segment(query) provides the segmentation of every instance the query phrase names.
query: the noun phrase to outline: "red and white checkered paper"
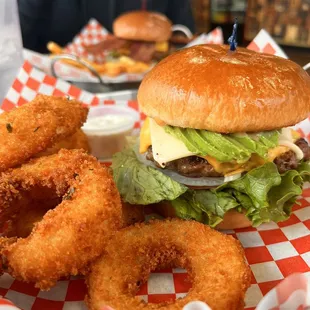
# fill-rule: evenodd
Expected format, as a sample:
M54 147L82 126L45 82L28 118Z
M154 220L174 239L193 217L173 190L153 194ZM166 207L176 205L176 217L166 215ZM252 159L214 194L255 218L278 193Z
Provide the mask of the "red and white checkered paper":
M217 27L209 33L208 34L204 33L200 35L185 46L185 47L189 47L201 44L222 44L224 43L224 39L222 29L221 27Z
M105 53L97 54L95 55L87 52L83 45L97 44L104 39L108 32L97 20L91 19L86 26L82 29L80 33L75 36L72 42L67 45L64 50L67 53L71 54L99 63L103 63L105 59ZM90 71L80 69L58 61L55 66L56 72L62 79L85 82L98 82L98 79L89 72ZM50 75L51 59L48 55L41 54L28 50L24 50L24 59L29 61L32 64ZM186 46L187 47L199 44L223 44L223 35L221 27L214 28L214 30L207 34L202 34ZM129 81L141 81L145 73L134 74L136 73L125 73L115 77L110 77L103 74L101 77L104 83L119 83Z
M74 37L73 41L66 46L64 50L67 53L76 55L97 63L104 63L106 54L104 52L95 55L87 52L83 46L84 45L93 45L98 43L102 41L106 37L109 32L95 19L92 18L88 23L81 31L81 32Z
M310 285L305 282L310 280L310 186L306 185L303 195L299 199L300 205L294 206L293 213L289 220L278 224L272 223L264 224L257 228L249 228L227 231L241 242L245 250L246 257L252 271L252 282L245 299L247 309L255 309L259 310L268 309L304 309L303 306L310 305L309 297L306 297L306 285L309 293ZM13 302L19 307L25 310L29 309L78 310L86 309L83 301L86 291L85 285L82 278L74 277L59 281L56 286L48 292L42 292L30 284L20 282L5 274L0 279L0 294ZM66 82L50 77L33 67L26 61L1 106L1 110L8 110L32 100L39 93L59 96L70 95L90 105L108 104L125 105L139 111L137 101L119 101L110 100L100 101L95 95L79 89ZM145 300L149 302L160 302L178 298L184 296L188 291L190 287L186 271L178 269L168 269L152 273L147 283L143 285L138 293ZM296 126L302 135L309 138L310 132L309 118L300 125ZM145 116L140 112L140 122L135 125L139 128ZM291 277L288 276L296 273L302 274ZM267 36L264 44L270 43ZM264 50L264 47L260 46L260 50Z

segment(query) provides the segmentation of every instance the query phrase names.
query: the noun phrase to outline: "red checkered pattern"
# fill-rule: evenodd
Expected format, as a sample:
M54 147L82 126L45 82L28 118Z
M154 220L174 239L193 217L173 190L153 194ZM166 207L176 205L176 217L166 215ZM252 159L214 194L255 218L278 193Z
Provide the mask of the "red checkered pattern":
M19 73L8 92L6 97L2 103L0 110L8 111L17 106L20 106L34 99L38 93L47 95L62 96L69 96L77 99L88 105L94 106L102 104L105 105L113 105L115 104L132 108L140 113L140 119L135 124L134 128L139 129L145 117L145 116L139 109L137 101L125 101L105 100L101 100L93 94L78 88L62 80L47 75L33 67L32 67L27 60L22 67Z
M71 81L92 82L98 83L98 79L87 70L80 69L76 67L66 64L58 60L55 65L56 74L63 79ZM50 75L51 73L51 60L52 60L49 56L41 54L28 50L24 49L23 53L24 59L30 63L37 68L41 69L41 70ZM143 73L125 73L115 77L110 77L106 75L101 75L101 78L104 83L120 83L130 81L141 81L144 75Z
M74 54L76 55L98 63L103 63L105 58L105 53L95 55L87 53L83 45L94 44L102 41L107 34L107 30L94 19L91 19L87 25L82 30L73 40L73 42L67 45L64 50L68 53ZM91 74L88 70L83 70L58 61L55 66L57 75L63 79L90 82L98 82L97 78ZM29 50L24 50L23 53L24 59L28 61L48 74L51 74L50 70L51 64L51 59L49 56L40 54ZM223 35L221 27L218 27L208 34L203 34L191 42L188 46L199 44L223 44ZM106 83L120 83L130 81L141 81L145 73L127 73L114 77L110 77L103 74L100 78Z
M91 19L78 35L74 38L72 43L68 44L65 48L65 52L71 53L81 57L83 57L91 61L95 61L97 63L103 63L105 60L105 53L97 54L96 55L88 53L82 45L92 45L98 43L104 39L108 32L97 20Z
M190 47L195 45L204 44L223 44L224 42L223 34L222 29L221 27L217 27L209 33L207 34L204 33L200 35L195 39L190 42L190 43L186 45L186 47Z
M293 214L289 220L278 224L272 223L264 224L257 228L248 228L225 232L232 235L240 241L244 248L247 260L252 270L252 283L246 295L246 309L254 309L266 294L280 283L285 278L295 273L302 273L310 278L310 190L308 186L300 199L300 205L295 205ZM31 284L27 284L16 280L6 273L0 279L0 294L25 310L36 309L70 310L77 309L86 309L83 302L86 291L84 280L78 277L72 277L58 282L56 286L46 293L37 289ZM191 287L186 271L182 269L167 269L154 272L150 275L148 282L142 285L137 295L147 302L158 303L184 297ZM266 308L257 308L261 310L273 309L281 303L285 304L289 298L283 296L291 295L292 290L297 291L304 280L300 278L294 286L285 286L276 290L277 298L268 295L267 302L274 307ZM283 308L295 310L295 308Z
M38 93L42 94L58 96L63 96L68 95L77 99L88 105L99 105L99 99L94 95L86 91L80 89L62 80L46 75L41 71L34 68L26 61L22 67L17 77L8 92L6 97L1 105L1 109L6 111L11 109L16 106L20 106L27 102L33 100Z
M284 51L283 51L266 30L262 29L248 46L247 48L254 51L261 52L278 56L285 58L288 58Z
M85 71L64 63L58 62L55 64L55 68L57 75L63 79L83 81L92 81L97 82L97 78L93 77L88 71ZM46 73L50 75L51 73L51 62L52 58L50 56L38 53L30 50L24 49L23 54L24 59L33 65Z
M246 257L252 271L252 282L246 296L246 309L254 309L265 294L281 282L285 278L294 273L299 272L310 278L310 187L306 187L300 200L300 205L295 205L293 213L289 220L278 224L272 223L264 224L257 228L249 228L225 232L239 239L245 250ZM32 285L20 282L5 274L0 279L0 294L12 301L19 307L25 310L30 309L73 309L86 309L83 301L85 293L85 285L83 279L74 277L66 280L59 281L55 287L48 292L41 292ZM117 102L113 100L100 101L96 96L81 90L63 81L50 77L31 67L26 61L2 105L2 110L9 110L16 106L19 106L33 99L37 93L62 96L67 95L77 98L87 104L93 105L104 104L113 104L126 105L139 111L137 102L133 101ZM184 296L190 287L185 270L172 269L152 273L147 284L143 285L138 293L144 300L151 302L158 302L175 299ZM309 119L296 127L306 138L310 131ZM285 304L289 299L280 297L282 289L278 291L274 309L278 309L279 303ZM140 122L135 125L139 128L145 116L140 113Z
M223 34L222 29L221 27L218 27L216 28L206 35L205 40L205 44L223 44L224 42Z

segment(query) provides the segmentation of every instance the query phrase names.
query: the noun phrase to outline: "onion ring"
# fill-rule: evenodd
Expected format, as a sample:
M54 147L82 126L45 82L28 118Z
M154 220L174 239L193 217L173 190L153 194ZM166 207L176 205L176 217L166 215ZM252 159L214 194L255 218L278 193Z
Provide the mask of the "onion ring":
M39 153L34 155L33 157L36 158L44 156L48 156L54 154L55 154L61 149L82 149L88 153L90 153L90 148L86 134L81 130L83 129L78 129L74 134L56 143L51 147L42 152Z
M32 160L18 168L9 170L0 175L0 217L2 223L11 221L6 236L12 237L11 233L14 229L14 225L22 212L34 205L40 205L40 201L44 200L60 202L54 209L47 212L41 221L37 222L29 236L25 238L20 238L8 246L4 241L12 238L4 238L0 240L3 269L19 280L34 282L36 287L47 289L54 285L60 277L85 273L89 263L100 255L105 247L108 240L122 225L121 201L112 177L107 168L102 167L95 158L86 154L80 150L62 150L57 154Z
M0 157L0 172L21 164L36 154L45 150L57 142L75 133L77 129L81 127L86 120L88 111L87 107L83 107L81 103L75 100L69 100L64 97L54 97L42 95L38 95L33 101L20 107L4 113L0 114L0 134L1 138Z
M231 236L225 235L213 230L207 226L194 221L185 221L178 219L162 221L154 221L149 224L137 224L119 231L110 241L105 250L105 254L92 265L90 273L87 277L88 294L86 300L90 310L100 310L105 304L116 310L124 309L128 310L137 309L181 309L190 301L199 300L207 303L212 309L225 310L243 309L245 292L250 285L251 276L250 269L246 263L243 250L239 242ZM186 268L192 283L192 287L187 296L172 303L162 304L146 304L135 296L140 284L146 281L151 271L168 266Z
M123 223L123 227L126 227L132 225L136 223L144 222L145 220L144 206L140 205L133 205L122 201L122 211Z

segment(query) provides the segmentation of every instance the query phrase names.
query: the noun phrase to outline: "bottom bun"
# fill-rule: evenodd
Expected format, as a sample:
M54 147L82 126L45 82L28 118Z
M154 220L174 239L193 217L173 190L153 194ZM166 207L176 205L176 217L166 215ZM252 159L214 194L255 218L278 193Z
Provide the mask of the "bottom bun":
M222 222L218 224L215 228L219 230L226 230L242 228L253 226L251 222L245 215L234 210L231 210L226 213L225 214ZM160 215L164 217L176 217L175 210L169 202L162 202L160 203L152 205L154 206L154 211Z

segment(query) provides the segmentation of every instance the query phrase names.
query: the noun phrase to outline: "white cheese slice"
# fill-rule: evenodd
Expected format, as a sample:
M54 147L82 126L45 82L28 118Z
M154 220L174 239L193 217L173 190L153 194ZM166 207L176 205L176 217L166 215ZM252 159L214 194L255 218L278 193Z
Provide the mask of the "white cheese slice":
M165 132L164 128L158 125L154 120L150 118L150 129L152 146L153 156L156 162L158 162L163 168L166 163L177 159L190 156L195 155L195 153L190 152L187 148L184 143L173 136Z

